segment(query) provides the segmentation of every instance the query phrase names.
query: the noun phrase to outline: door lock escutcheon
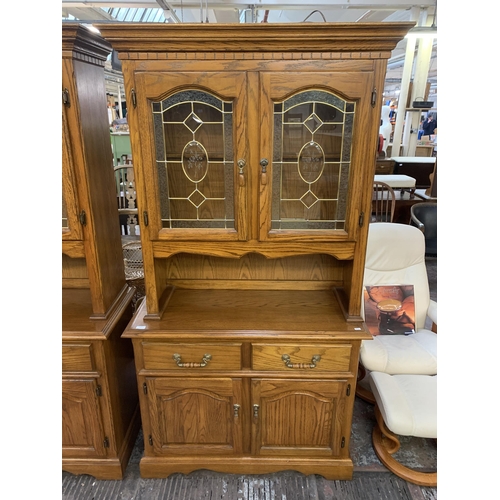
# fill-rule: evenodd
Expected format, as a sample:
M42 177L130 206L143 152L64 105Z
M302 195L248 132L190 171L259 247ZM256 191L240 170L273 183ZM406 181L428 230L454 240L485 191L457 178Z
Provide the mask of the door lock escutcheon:
M266 183L267 185L267 167L269 163L269 162L266 158L262 158L260 161L261 169L261 184L265 185Z
M243 159L239 159L237 162L237 164L239 169L238 176L239 180L239 184L242 188L245 184L245 180L244 171L243 171L246 165L246 161Z

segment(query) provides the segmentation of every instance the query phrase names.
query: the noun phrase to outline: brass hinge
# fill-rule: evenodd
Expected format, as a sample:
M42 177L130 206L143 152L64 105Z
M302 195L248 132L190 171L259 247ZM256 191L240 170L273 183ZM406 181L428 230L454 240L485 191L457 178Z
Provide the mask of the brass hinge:
M148 216L148 212L147 211L143 211L143 215L144 225L147 226L148 226L149 222Z
M153 446L153 442L152 435L149 435L148 440L149 444L152 446Z
M375 107L376 102L377 98L377 90L378 89L374 88L371 95L371 106L374 107Z
M346 396L350 396L351 390L351 386L352 385L348 384L346 392Z
M135 89L132 88L131 93L131 95L133 106L135 109L137 105L137 99Z
M97 385L96 390L96 395L99 397L103 396L102 395L102 389L100 385Z
M364 212L361 212L361 213L359 217L359 227L363 227L364 221L364 214L365 216Z
M143 391L146 396L148 392L147 388L147 384L145 383L143 383Z
M341 448L344 448L345 446L345 437L342 437L341 442Z
M62 101L65 106L70 107L71 103L70 104L69 91L66 87L62 92Z
M86 226L87 221L86 218L86 214L85 210L82 210L79 215L79 221L82 226Z
M103 446L106 448L109 448L109 441L108 437L105 437L103 442Z

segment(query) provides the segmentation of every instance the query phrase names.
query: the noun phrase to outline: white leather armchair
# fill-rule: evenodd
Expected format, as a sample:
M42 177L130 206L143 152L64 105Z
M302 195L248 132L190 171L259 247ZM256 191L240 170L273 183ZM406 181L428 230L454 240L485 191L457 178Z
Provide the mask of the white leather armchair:
M375 404L374 410L376 419L372 437L375 452L384 465L395 474L413 483L426 486L437 486L437 472L415 470L400 463L394 456L400 447L399 435L437 439L437 303L430 298L425 256L425 241L423 233L415 226L393 223L376 223L369 226L364 278L364 285L406 285L413 284L415 305L415 333L408 335L377 335L371 340L361 341L359 380L356 393L363 399ZM432 331L425 328L427 318L432 319Z
M369 372L373 371L396 375L402 374L437 375L437 302L430 300L429 287L425 259L425 240L422 232L414 226L394 223L376 223L369 226L364 279L364 285L403 284L413 284L415 297L415 333L408 335L379 335L362 342L360 353L360 369L357 395L373 404L375 402L369 383ZM432 331L424 327L428 316L434 324Z

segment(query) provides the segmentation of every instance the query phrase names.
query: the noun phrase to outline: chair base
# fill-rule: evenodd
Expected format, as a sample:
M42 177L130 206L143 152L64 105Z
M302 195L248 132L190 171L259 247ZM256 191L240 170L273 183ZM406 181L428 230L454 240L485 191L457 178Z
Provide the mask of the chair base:
M378 457L385 467L399 477L411 483L427 487L437 487L437 472L420 472L405 466L391 456L400 449L400 444L399 439L387 427L384 422L378 406L375 406L375 411L376 423L372 433L372 440L374 449Z
M370 404L375 404L375 398L369 386L367 387L368 382L363 383L368 374L364 366L360 362L358 365L358 371L356 389L355 393L357 397Z
M368 403L373 405L376 402L372 392L367 388L357 384L355 393L357 397Z

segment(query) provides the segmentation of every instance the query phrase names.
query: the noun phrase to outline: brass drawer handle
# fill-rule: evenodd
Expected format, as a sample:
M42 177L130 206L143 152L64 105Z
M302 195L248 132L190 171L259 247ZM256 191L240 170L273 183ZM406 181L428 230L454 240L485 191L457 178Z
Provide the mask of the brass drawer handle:
M182 368L202 368L206 366L211 359L212 358L211 354L204 354L203 358L201 363L191 362L184 363L182 362L180 354L176 353L172 356L178 366Z
M282 359L284 363L287 368L296 369L311 369L316 368L316 363L320 361L322 356L318 355L313 355L311 362L312 363L291 363L290 356L287 354L283 354Z

